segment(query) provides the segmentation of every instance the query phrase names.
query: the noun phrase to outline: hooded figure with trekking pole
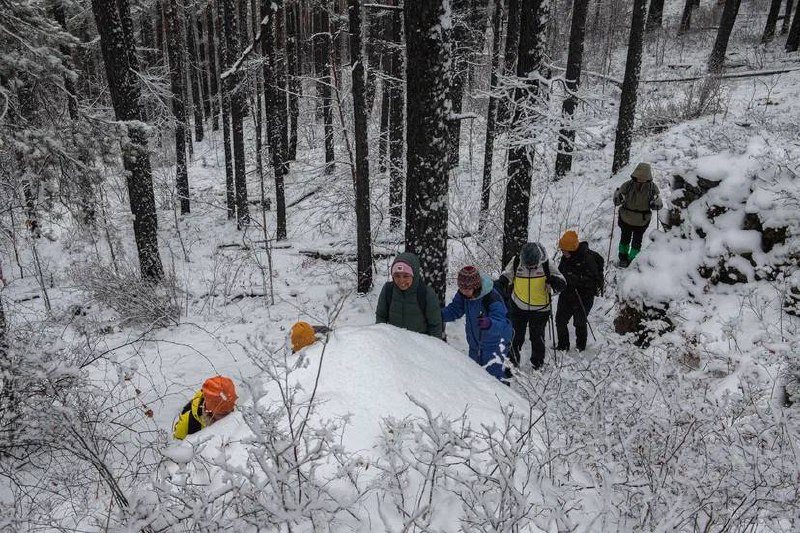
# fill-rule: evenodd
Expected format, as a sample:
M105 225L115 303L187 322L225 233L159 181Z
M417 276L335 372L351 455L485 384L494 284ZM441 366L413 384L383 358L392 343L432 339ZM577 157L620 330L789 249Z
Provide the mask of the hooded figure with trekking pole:
M532 348L531 361L535 369L541 368L544 363L545 351L545 330L552 317L552 295L561 292L567 285L557 266L550 264L544 247L538 242L524 244L519 255L513 258L506 266L497 283L507 297L510 318L514 333L510 355L513 366L520 366L520 351L525 340L526 332L529 328Z
M613 200L615 206L619 206L618 224L621 230L621 236L618 249L620 267L627 268L640 252L645 231L649 225L652 217L652 211L659 211L663 206L658 187L653 183L651 166L646 163L639 163L631 174L631 179L620 186L614 193Z
M587 343L587 326L592 329L588 319L588 314L593 305L594 299L602 291L604 261L600 254L590 249L586 241L580 241L576 232L568 229L559 240L559 247L563 254L559 264L559 269L566 280L566 288L559 296L555 320L558 342L556 349L566 351L570 346L568 324L571 319L575 327L576 346L579 351L585 350Z

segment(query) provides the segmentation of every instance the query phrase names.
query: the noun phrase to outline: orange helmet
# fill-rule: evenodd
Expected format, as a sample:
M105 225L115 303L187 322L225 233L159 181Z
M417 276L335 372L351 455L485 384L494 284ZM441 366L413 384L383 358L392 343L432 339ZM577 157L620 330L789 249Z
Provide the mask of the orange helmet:
M290 336L292 352L296 352L309 345L310 345L317 341L314 329L311 325L303 321L299 321L292 326Z
M216 417L220 417L228 414L233 411L237 398L234 383L230 378L218 375L206 380L202 385L202 389L204 400L204 410L211 413Z

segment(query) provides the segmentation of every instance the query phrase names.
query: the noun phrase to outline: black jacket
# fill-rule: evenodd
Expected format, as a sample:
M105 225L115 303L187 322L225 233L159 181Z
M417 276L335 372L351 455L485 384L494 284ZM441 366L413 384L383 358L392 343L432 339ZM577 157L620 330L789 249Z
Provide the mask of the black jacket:
M583 296L594 296L602 285L603 281L600 267L593 256L589 251L588 243L583 241L576 252L572 253L570 257L562 256L559 265L559 269L566 280L567 286L563 294L569 296L573 296L576 291Z

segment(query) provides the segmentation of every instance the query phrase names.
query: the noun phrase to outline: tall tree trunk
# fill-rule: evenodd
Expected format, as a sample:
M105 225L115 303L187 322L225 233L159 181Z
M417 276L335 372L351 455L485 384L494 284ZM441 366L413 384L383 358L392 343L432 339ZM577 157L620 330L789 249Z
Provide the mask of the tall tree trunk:
M221 101L221 108L225 165L226 187L226 198L227 218L230 220L236 217L236 199L235 192L234 159L232 149L231 126L231 96L230 91L231 83L222 80L220 75L218 79L218 90ZM228 0L217 0L215 24L219 39L217 45L219 52L219 72L227 70L229 65L233 63L228 46L230 39L236 37L228 37L228 25L224 23L226 15L224 3Z
M212 125L212 131L219 131L220 97L219 85L221 49L218 57L217 44L217 40L220 30L217 18L215 15L216 11L214 3L217 0L211 0L207 7L207 21L208 53L209 67L208 72L210 92Z
M449 164L451 169L458 168L460 157L460 143L461 121L459 116L462 110L464 88L468 73L468 37L469 29L466 24L466 19L470 5L469 0L451 0L452 10L453 28L451 32L452 66L449 86L450 90L448 97L451 103L451 116L448 121L448 140Z
M276 206L277 213L276 240L286 240L287 236L286 209L285 202L284 179L286 172L286 167L281 149L280 135L283 130L280 123L281 118L278 111L279 104L279 90L276 86L276 62L275 45L276 21L278 14L282 8L279 1L262 0L261 9L262 54L264 58L263 70L265 94L265 113L267 121L267 135L271 151L275 182Z
M142 10L139 17L141 42L143 49L143 68L146 69L155 65L157 55L156 53L156 41L155 30L152 18L152 13L146 10ZM55 9L60 9L63 13L63 2L55 2Z
M155 11L154 15L155 17L155 33L157 53L156 55L154 64L160 65L163 61L165 54L165 42L164 19L164 15L163 4L161 0L157 0L154 5Z
M196 23L196 27L198 42L199 76L201 77L203 114L207 119L211 114L211 94L209 70L210 69L209 56L207 52L207 33L205 29L205 22L206 18L202 11L199 15L193 6L192 16Z
M614 174L629 162L636 108L638 86L640 77L645 17L646 0L634 0L625 71L619 110L612 170Z
M331 54L331 42L330 25L327 2L314 6L314 52L318 81L317 80L318 92L321 99L324 126L325 166L326 172L332 172L334 168L334 138L332 104Z
M288 119L288 98L287 65L286 20L286 5L279 1L278 6L278 11L275 18L276 45L275 54L275 71L277 91L276 93L277 101L276 107L279 118L280 134L279 145L285 173L288 173L288 164L289 160L288 145Z
M549 16L549 0L522 0L520 26L520 35L517 64L517 78L526 86L518 86L515 90L514 98L516 104L512 127L519 126L528 115L532 114L540 96L539 83L535 78L542 73L547 33L547 20ZM504 216L503 246L502 259L503 267L517 254L528 239L529 211L534 154L529 142L509 149L508 183L506 190L506 200Z
M784 17L782 21L781 34L785 34L789 31L792 9L794 0L787 0L785 7Z
M722 71L724 66L727 47L735 22L741 0L726 0L721 19L720 25L714 45L708 61L708 71L711 73L718 73Z
M404 135L405 129L404 118L405 102L403 86L404 66L404 52L401 47L401 42L403 31L402 25L403 21L401 12L396 11L391 14L390 40L393 45L390 52L390 71L388 80L390 89L389 132L389 161L390 183L389 200L390 230L395 231L401 227L403 210L404 166Z
M116 120L128 123L129 143L124 143L122 150L124 168L128 174L127 183L130 204L133 217L134 235L138 251L141 274L145 279L158 280L163 279L163 269L158 248L157 234L158 226L146 132L141 125L145 119L139 105L140 92L138 82L139 65L135 54L134 43L125 39L120 12L117 8L116 3L102 0L92 0L92 9L100 37L102 52ZM127 0L117 0L123 3Z
M165 14L167 30L167 42L172 98L171 96L173 114L175 121L176 187L180 204L181 214L188 214L190 210L188 176L186 157L186 108L184 98L184 66L178 40L181 34L179 16L177 12L176 0L165 0Z
M449 5L449 0L407 0L404 5L407 64L406 74L408 95L406 132L407 146L406 221L406 249L420 256L423 280L434 289L443 305L446 287L448 203L448 177L447 114L448 74L446 66L450 57L449 36L441 23Z
M664 0L650 0L650 6L647 15L645 32L650 33L662 26L662 22L664 5Z
M263 153L262 123L263 115L261 102L263 91L263 81L259 71L254 72L255 99L254 106L255 154L257 175L262 197L261 200L262 224L266 225L265 214L264 182ZM260 10L258 0L251 0L250 8L251 10L251 18L250 22L253 36L257 36L259 32L261 20L259 16ZM259 55L260 51L254 46L253 55ZM263 229L266 236L266 226ZM265 242L265 249L268 244Z
M379 165L379 171L381 175L385 175L389 167L388 162L390 103L390 85L384 76L381 85L381 103L379 127L378 147L379 151L378 159ZM382 69L383 74L388 74L388 58L384 53L384 58L382 61Z
M299 5L297 1L287 4L287 48L288 86L289 126L287 160L296 160L298 133L299 107L300 80L299 75L298 52L300 48L298 41L300 33Z
M479 223L479 231L483 233L488 218L491 192L494 142L497 118L498 99L496 94L500 64L500 55L503 9L503 0L494 0L492 53L488 111L487 112L487 122L485 140L483 174Z
M78 109L75 84L73 78L65 75L63 78L64 82L64 87L68 93L67 101L68 113L71 121L78 121ZM64 31L68 33L65 10L63 2L55 2L53 6L53 14L55 19ZM73 67L71 59L71 51L69 47L65 45L61 45L60 50L61 54L67 58L67 68L72 69ZM143 28L142 35L146 34Z
M691 19L692 11L695 6L695 0L686 0L684 6L682 14L681 21L679 29L679 33L684 33L690 30L691 26Z
M572 153L574 149L575 131L571 124L572 118L578 102L577 91L580 83L586 24L586 17L588 9L588 0L574 0L573 6L567 66L565 75L567 94L562 107L562 116L565 126L559 131L558 148L555 170L557 180L571 170L572 162Z
M383 13L377 10L373 10L368 13L366 24L366 38L365 42L366 62L366 107L368 116L371 115L376 96L377 82L377 72L379 69L382 45L382 32L381 27L383 23Z
M353 104L354 118L355 154L354 183L355 189L355 203L357 234L357 291L361 294L366 294L372 287L372 259L370 209L369 164L365 75L365 65L362 38L362 18L360 0L348 0Z
M785 50L790 53L797 51L800 46L800 2L798 2L789 32L786 43Z
M508 0L507 7L506 38L505 43L504 64L503 75L510 76L516 72L518 51L520 35L520 25L521 7L520 0ZM498 122L507 124L511 118L511 111L508 103L511 99L512 92L510 90L508 96L500 100L498 110Z
M762 45L771 42L775 35L776 27L781 5L781 0L771 0L770 7L767 18L764 31L761 39Z
M186 46L188 50L188 63L187 68L191 85L195 140L201 143L204 137L202 100L200 87L202 82L200 62L198 58L197 44L197 40L195 36L196 18L193 5L190 11L185 7L186 36Z
M246 106L244 93L245 87L241 71L238 69L226 78L227 91L230 96L231 122L233 149L235 196L237 227L241 229L250 223L248 202L243 127ZM225 10L226 62L226 71L230 70L239 54L239 38L237 31L236 5L235 0L223 0Z

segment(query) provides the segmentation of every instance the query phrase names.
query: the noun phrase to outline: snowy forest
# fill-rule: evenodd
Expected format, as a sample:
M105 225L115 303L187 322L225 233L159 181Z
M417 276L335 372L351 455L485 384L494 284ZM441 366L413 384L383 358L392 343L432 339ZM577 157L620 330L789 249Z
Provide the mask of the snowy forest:
M547 532L797 532L800 524L800 0L0 0L0 532Z

